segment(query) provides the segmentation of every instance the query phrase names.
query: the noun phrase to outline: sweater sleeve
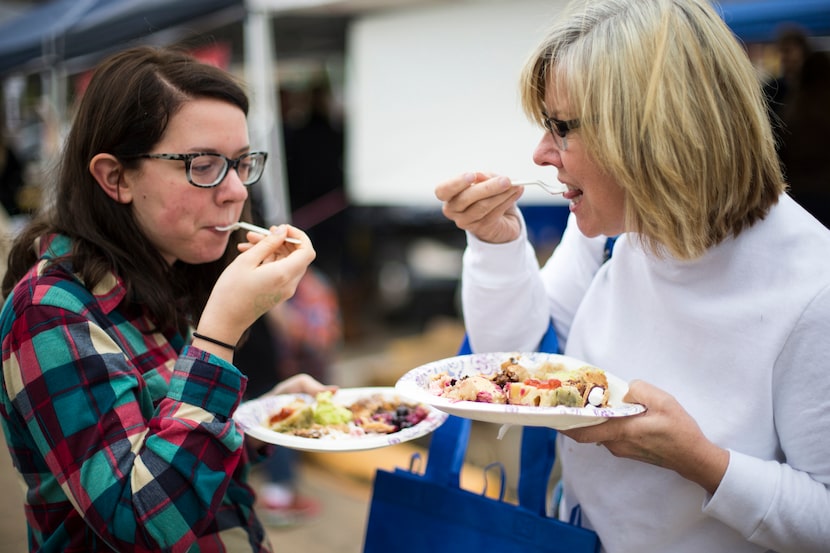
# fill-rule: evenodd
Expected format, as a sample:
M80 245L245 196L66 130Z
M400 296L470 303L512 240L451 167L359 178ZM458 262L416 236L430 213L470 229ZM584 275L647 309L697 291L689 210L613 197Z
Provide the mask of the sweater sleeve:
M462 298L465 325L473 352L514 351L532 351L536 348L548 326L549 314L543 285L539 275L539 265L532 247L528 240L524 221L521 217L521 233L517 240L502 244L492 244L479 241L472 233L467 233L468 245L463 257Z
M552 317L560 345L565 346L571 322L592 280L602 265L606 237L586 238L578 228L572 215L561 240L541 270L534 249L528 240L524 219L520 237L515 241L503 244L484 243L468 233L468 246L464 256L462 293L465 321L473 351L535 351Z
M164 362L152 372L172 371L172 375L143 379L138 365L160 363L153 355L132 356L123 350L104 329L82 313L51 305L34 305L17 314L11 333L4 342L4 381L9 399L46 466L29 476L45 479L38 489L49 496L45 502L59 506L64 496L99 538L116 551L185 551L196 540L217 510L233 473L243 456L243 437L231 417L244 392L245 378L234 366L195 348L185 348L177 361ZM169 379L167 390L159 379Z
M571 215L560 242L549 259L542 268L541 274L547 297L550 315L553 320L561 347L565 350L572 322L581 303L591 283L605 261L604 252L607 238L603 236L590 238L582 234L577 225L575 217Z
M824 289L810 304L791 333L775 366L773 377L773 408L781 449L781 461L766 461L731 450L728 469L716 493L704 504L704 512L730 525L750 541L781 553L826 553L830 539L830 456L827 452L827 430L830 426L830 410L827 406L830 395L830 340L830 320L826 315L830 310L830 291Z

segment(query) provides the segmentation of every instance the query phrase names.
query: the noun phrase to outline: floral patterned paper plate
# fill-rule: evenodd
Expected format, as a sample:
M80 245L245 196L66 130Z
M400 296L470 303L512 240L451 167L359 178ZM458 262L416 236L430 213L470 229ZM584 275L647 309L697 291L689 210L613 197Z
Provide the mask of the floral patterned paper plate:
M432 432L445 422L448 414L426 404L429 410L427 417L414 426L390 434L372 433L358 434L336 433L318 438L308 438L274 431L268 428L265 423L271 414L275 413L298 397L302 397L309 402L313 402L312 398L299 394L285 394L273 396L265 396L240 404L233 417L245 433L264 442L299 450L319 452L348 451L366 450L390 446L409 441L426 435ZM349 405L363 398L378 394L389 400L399 400L408 403L420 403L390 387L341 388L333 395L332 402L344 405Z
M546 362L560 363L567 369L576 369L588 364L573 358L557 354L541 353L494 352L478 354L462 355L428 363L411 370L399 379L395 387L400 393L416 401L427 404L453 415L480 421L509 425L540 426L563 430L599 424L612 418L636 415L646 410L642 405L622 402L628 388L627 382L605 371L609 386L609 406L604 408L586 407L581 408L564 406L548 407L497 404L454 400L438 396L430 391L430 383L433 376L443 373L457 379L465 376L480 375L488 376L499 372L502 363L513 357L519 357L524 365L530 368Z

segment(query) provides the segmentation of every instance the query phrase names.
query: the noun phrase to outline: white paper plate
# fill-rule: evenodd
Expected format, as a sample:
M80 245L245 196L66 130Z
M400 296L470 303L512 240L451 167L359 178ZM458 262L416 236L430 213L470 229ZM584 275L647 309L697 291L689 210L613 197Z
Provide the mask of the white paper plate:
M425 404L429 411L426 418L416 425L391 434L368 433L360 436L332 435L315 438L308 438L272 431L263 424L272 414L298 397L304 397L310 403L313 399L301 394L286 394L275 396L266 396L242 403L237 410L233 418L247 434L264 442L300 450L322 452L367 450L394 445L415 439L429 434L441 425L447 419L447 413ZM420 403L391 387L340 388L333 396L332 401L344 405L349 405L363 398L378 394L387 399L397 399L410 403Z
M602 408L586 407L581 408L561 406L543 407L497 404L453 400L435 395L428 389L432 377L441 373L446 373L453 378L475 375L492 375L499 372L502 363L512 357L520 357L524 365L531 367L545 362L560 363L567 369L576 369L588 364L562 355L543 353L496 352L457 356L429 363L411 370L399 379L395 387L401 394L451 414L475 420L501 424L529 426L542 426L562 430L600 424L611 418L635 415L646 411L643 405L624 403L622 399L627 391L627 383L606 371L606 375L609 385L609 407Z

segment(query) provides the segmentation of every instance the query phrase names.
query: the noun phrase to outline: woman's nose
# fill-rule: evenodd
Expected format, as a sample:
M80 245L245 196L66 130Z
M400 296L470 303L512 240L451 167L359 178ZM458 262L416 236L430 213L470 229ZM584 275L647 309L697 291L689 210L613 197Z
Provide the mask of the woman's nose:
M220 201L245 201L248 197L248 187L244 186L240 177L235 169L231 168L227 173L224 179L216 188Z
M556 167L560 167L562 162L561 156L561 152L552 136L549 132L544 132L542 137L535 148L532 156L534 163L540 166L546 166L551 165Z

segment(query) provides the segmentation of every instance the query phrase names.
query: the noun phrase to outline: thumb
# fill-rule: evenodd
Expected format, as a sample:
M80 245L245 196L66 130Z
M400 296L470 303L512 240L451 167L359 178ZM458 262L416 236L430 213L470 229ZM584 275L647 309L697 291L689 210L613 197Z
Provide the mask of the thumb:
M628 389L622 400L627 403L642 403L643 398L648 395L648 391L651 386L647 383L638 379L636 379L629 382Z

